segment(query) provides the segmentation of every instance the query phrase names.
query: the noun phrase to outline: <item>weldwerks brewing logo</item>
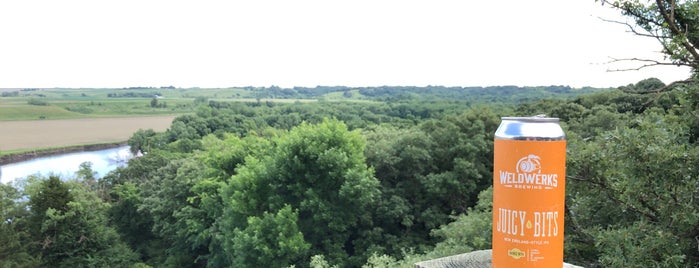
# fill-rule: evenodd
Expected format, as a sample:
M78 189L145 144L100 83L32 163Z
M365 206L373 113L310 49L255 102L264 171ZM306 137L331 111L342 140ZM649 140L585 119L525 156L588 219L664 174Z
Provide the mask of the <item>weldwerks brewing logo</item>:
M500 182L504 187L520 189L552 189L558 186L558 174L550 174L542 173L542 160L538 155L530 154L519 159L516 164L513 170L499 170Z
M529 155L520 159L517 163L516 170L517 168L517 173L539 173L541 172L541 168L540 157L539 157L535 155Z

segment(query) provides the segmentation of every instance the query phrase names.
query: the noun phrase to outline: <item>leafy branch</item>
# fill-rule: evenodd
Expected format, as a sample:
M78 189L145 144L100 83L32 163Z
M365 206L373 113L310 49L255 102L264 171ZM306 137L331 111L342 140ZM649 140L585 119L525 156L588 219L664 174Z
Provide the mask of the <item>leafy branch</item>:
M677 62L664 62L656 60L640 58L632 57L634 58L623 58L619 59L615 58L611 58L611 61L607 62L607 64L623 62L642 62L645 63L639 66L630 68L612 69L608 70L609 72L630 71L637 71L648 67L659 66L685 66L692 67L693 65L685 63Z
M656 39L662 46L662 53L666 55L665 60L659 60L639 58L631 58L613 59L608 63L631 62L641 63L636 67L613 69L607 71L632 71L654 66L686 66L692 68L696 73L699 69L699 20L695 19L699 16L699 4L695 1L657 0L644 3L630 0L598 0L603 5L608 5L618 10L633 21L621 21L599 18L606 22L623 25L627 27L629 31L635 35ZM657 90L643 93L663 92L672 89L677 83L673 83ZM678 83L688 83L687 79Z

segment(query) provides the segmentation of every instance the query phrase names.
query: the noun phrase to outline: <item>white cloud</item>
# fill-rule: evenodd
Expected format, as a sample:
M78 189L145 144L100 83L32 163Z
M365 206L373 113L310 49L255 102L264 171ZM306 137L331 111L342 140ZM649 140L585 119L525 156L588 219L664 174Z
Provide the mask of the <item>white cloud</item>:
M375 85L446 85L451 86L524 85L619 86L653 76L668 82L689 76L687 69L657 68L638 72L608 73L605 63L611 57L643 57L660 48L654 42L625 32L625 27L600 21L597 16L619 18L618 13L593 1L516 1L420 1L406 0L368 1L163 1L29 1L0 2L0 87L113 87L138 86L221 87L255 85L305 86L326 85L370 86Z

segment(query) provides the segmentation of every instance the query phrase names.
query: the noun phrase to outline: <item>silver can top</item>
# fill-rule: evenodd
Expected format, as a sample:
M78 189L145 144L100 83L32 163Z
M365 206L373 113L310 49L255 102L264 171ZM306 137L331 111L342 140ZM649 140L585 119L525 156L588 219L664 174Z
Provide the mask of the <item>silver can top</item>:
M526 117L502 117L500 126L498 128L495 133L495 138L499 139L514 140L565 140L565 134L559 124L559 118L551 118L544 115L536 115L538 116Z

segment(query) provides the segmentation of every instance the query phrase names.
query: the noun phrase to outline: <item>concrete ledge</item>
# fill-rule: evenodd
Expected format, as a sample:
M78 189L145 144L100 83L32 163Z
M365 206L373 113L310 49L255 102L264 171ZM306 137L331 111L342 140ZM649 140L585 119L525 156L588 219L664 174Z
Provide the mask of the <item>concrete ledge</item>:
M415 264L414 268L492 268L492 250L481 250L468 253L457 255L421 262ZM563 263L562 268L582 268L584 267Z

